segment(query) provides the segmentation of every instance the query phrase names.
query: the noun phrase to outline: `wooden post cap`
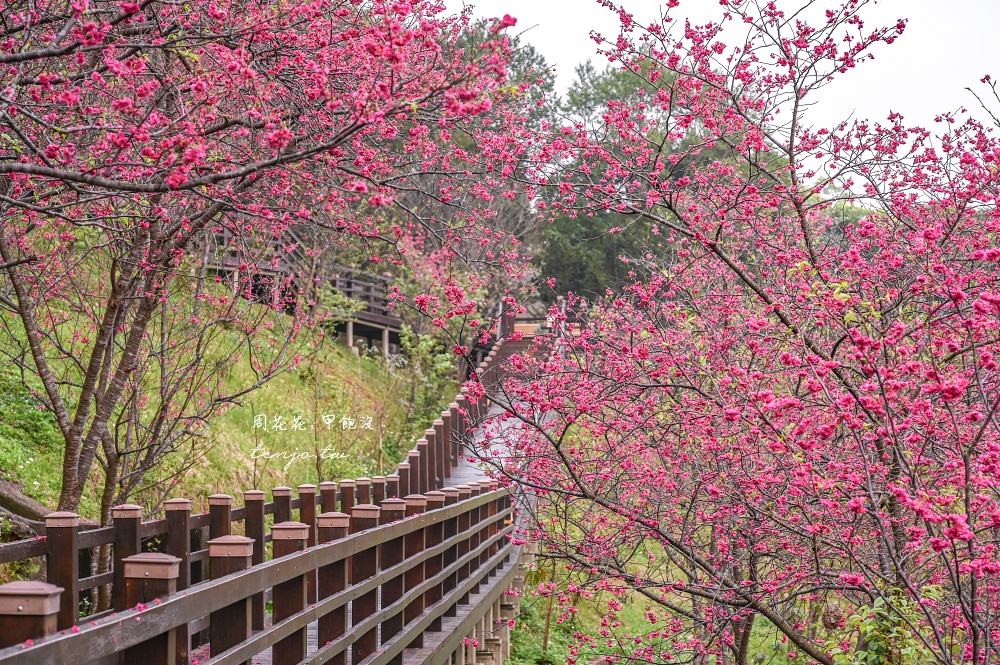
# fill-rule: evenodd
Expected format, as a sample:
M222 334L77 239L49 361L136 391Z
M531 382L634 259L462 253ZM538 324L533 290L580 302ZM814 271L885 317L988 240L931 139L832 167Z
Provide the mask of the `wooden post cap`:
M443 426L444 422L442 418L438 418L433 421L433 425L436 427L439 426ZM442 412L443 414L447 414L447 412Z
M454 410L459 408L457 401L449 404L449 409L450 409Z
M313 484L303 484L298 486L298 494L315 494L317 490L317 486Z
M283 486L279 486L272 489L272 497L283 497L287 496L290 497L292 493L292 488Z
M170 499L164 502L164 508L166 512L177 511L190 511L192 504L190 500L182 498L177 498L173 499Z
M336 490L338 484L334 481L324 481L319 484L320 491Z
M443 492L436 490L432 490L425 493L426 500L428 505L432 510L443 506L446 496Z
M209 553L209 557L252 557L255 540L244 536L232 535L228 535L213 539L208 541Z
M142 510L140 506L133 504L123 504L112 508L112 516L114 519L125 518L141 518Z
M49 583L34 581L16 581L0 585L0 615L45 616L57 614L60 608L59 601L63 588Z
M394 473L386 476L385 479L388 484L388 482L397 481L398 483L399 477L398 473ZM408 469L408 464L407 467Z
M370 478L364 477L355 479L356 486L370 486L372 482Z
M78 514L71 512L56 512L45 515L45 522L46 528L75 527L79 526L80 518Z
M362 504L351 507L351 518L378 518L381 509L377 506L372 504Z
M166 579L176 579L179 575L179 566L181 559L167 554L147 552L124 558L122 561L125 565L125 578Z
M417 452L423 452L419 449L422 447L426 447L428 444L428 438L421 438L416 441ZM424 435L429 434L433 437L433 430L427 430Z
M406 501L395 497L391 497L383 500L381 503L381 509L384 511L388 511L405 512Z
M406 507L417 507L424 508L427 504L427 499L424 495L418 494L410 494L404 498Z
M408 462L402 462L397 465L397 468L409 470L411 468L411 464ZM398 473L393 475L397 476L396 477L398 480Z
M261 490L248 490L243 492L243 496L244 502L253 501L264 501L266 496L265 492Z
M472 493L472 488L468 485L463 484L455 487L458 489L460 496L460 500L466 499L470 497Z
M299 522L293 522L289 521L276 524L272 526L272 540L307 540L309 528L306 524Z
M340 486L341 488L346 487L355 487L355 480L351 479L344 479L340 481Z
M371 480L373 484L377 484L386 482L386 477L384 476L374 476Z
M454 487L446 487L439 490L447 497L459 498L460 493L458 488Z
M208 497L209 505L218 505L231 506L233 502L233 497L229 495L225 494L213 494Z
M349 526L350 516L344 513L338 512L326 512L317 516L318 528L345 528Z

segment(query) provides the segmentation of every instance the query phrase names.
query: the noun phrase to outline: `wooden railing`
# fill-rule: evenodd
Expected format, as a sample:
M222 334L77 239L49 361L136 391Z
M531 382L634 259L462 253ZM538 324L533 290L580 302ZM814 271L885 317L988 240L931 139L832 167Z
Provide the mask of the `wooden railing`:
M166 501L164 518L143 522L139 505L114 507L112 526L80 532L76 513L53 513L46 517L46 537L0 545L0 565L33 557L46 558L48 582L15 582L0 586L0 648L0 665L60 663L189 663L192 649L208 641L212 655L205 665L249 663L254 655L270 649L272 663L294 665L306 658L306 626L315 622L319 648L304 662L364 665L400 664L404 648L422 646L422 635L430 630L442 638L421 662L436 665L466 652L464 638L482 628L484 617L498 615L502 593L512 585L516 566L503 572L519 549L509 541L514 515L510 496L491 479L447 486L461 461L461 448L473 424L485 416L487 402L472 400L464 390L389 476L299 486L297 498L290 487L273 488L270 503L260 489L243 492L243 506L234 508L232 496L212 495L207 513L191 515L191 502L183 498ZM80 554L109 544L114 554L110 572L80 577ZM80 617L80 592L110 584L112 608L100 614ZM483 378L498 378L499 348L477 368ZM442 632L444 617L465 617ZM271 596L270 626L265 606L266 595ZM265 533L268 516L274 516L270 533Z
M398 331L402 324L395 312L390 306L390 300L386 297L384 284L359 278L355 275L350 273L345 273L334 278L329 282L333 288L354 300L364 304L364 308L352 316L361 322L374 324L379 327L393 329Z
M351 664L389 665L447 614L456 614L460 603L489 583L492 593L476 604L492 606L513 581L514 568L499 576L518 549L507 539L512 513L508 492L476 484L447 491L385 499L381 506L357 505L350 513L326 513L317 520L318 545L307 549L308 525L300 522L280 522L273 527L274 559L251 567L249 550L239 535L210 540L213 580L179 593L176 588L177 558L153 553L125 558L125 603L131 608L80 627L78 632L65 631L0 651L0 663L32 665L99 662L123 652L125 663L187 662L181 643L190 627L207 616L212 652L205 665L241 664L271 647L273 663L300 663L306 656L306 628L316 621L319 647L308 663L344 662L349 649ZM251 604L268 590L273 590L273 625L254 630ZM0 624L6 640L27 634L16 626ZM428 663L445 663L441 649ZM7 623L23 622L26 617L14 615ZM455 650L460 646L453 640L445 648ZM307 595L314 584L316 597Z

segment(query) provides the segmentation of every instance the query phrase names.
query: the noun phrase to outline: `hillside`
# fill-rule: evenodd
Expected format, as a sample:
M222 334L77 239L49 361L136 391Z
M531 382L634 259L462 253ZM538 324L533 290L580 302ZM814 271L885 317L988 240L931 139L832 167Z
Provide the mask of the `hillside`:
M191 498L197 508L207 506L207 495L219 492L237 494L245 490L378 474L381 469L391 468L445 405L453 389L440 390L440 373L436 381L403 362L390 369L380 357L359 357L338 344L330 344L209 422L199 438L161 463L138 496L130 498L153 512L164 496ZM0 369L0 479L18 484L26 495L48 506L55 506L59 494L62 439L52 415L41 408L32 393L40 388L31 377L23 377L12 367ZM86 492L79 511L86 518L98 517L97 499L102 479L99 472L92 474L93 491ZM225 379L235 386L247 381L248 366L239 362ZM312 458L326 449L324 460L319 464Z

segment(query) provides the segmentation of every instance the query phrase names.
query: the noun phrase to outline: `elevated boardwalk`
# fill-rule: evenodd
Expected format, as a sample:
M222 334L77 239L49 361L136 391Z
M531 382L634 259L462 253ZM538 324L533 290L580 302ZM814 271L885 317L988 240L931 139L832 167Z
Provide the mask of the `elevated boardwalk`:
M402 656L402 665L420 665L431 660L435 654L447 649L450 657L457 647L449 642L449 637L459 634L485 644L485 639L502 639L509 648L509 628L495 625L495 621L478 615L476 609L489 605L493 608L496 620L500 618L500 598L511 585L510 575L492 575L486 584L480 585L480 591L469 594L468 601L457 605L454 617L443 617L440 631L424 631L422 648L404 648ZM467 456L460 454L449 479L452 486L467 485L488 479L481 466L468 460ZM307 628L307 658L313 657L319 650L318 632L318 621L309 624ZM210 644L206 644L191 651L190 663L209 663L211 655ZM251 658L251 665L274 665L273 649L269 648ZM476 647L467 647L469 662L474 662ZM273 626L273 616L267 614L265 627ZM352 625L354 616L348 607L347 624ZM513 555L502 562L504 568L513 563ZM352 654L346 653L346 665L353 665ZM502 654L495 661L502 662ZM383 641L380 633L379 642Z

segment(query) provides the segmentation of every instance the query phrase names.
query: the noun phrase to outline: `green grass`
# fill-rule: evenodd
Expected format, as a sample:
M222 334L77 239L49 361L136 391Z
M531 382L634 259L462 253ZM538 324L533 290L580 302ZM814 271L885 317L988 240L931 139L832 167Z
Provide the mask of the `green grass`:
M31 393L41 390L41 386L30 379L23 383L19 372L9 367L0 370L0 477L21 484L24 493L47 505L56 506L61 485L61 471L63 439L52 413L40 407L39 402ZM93 496L84 496L83 512L92 512L97 509Z

